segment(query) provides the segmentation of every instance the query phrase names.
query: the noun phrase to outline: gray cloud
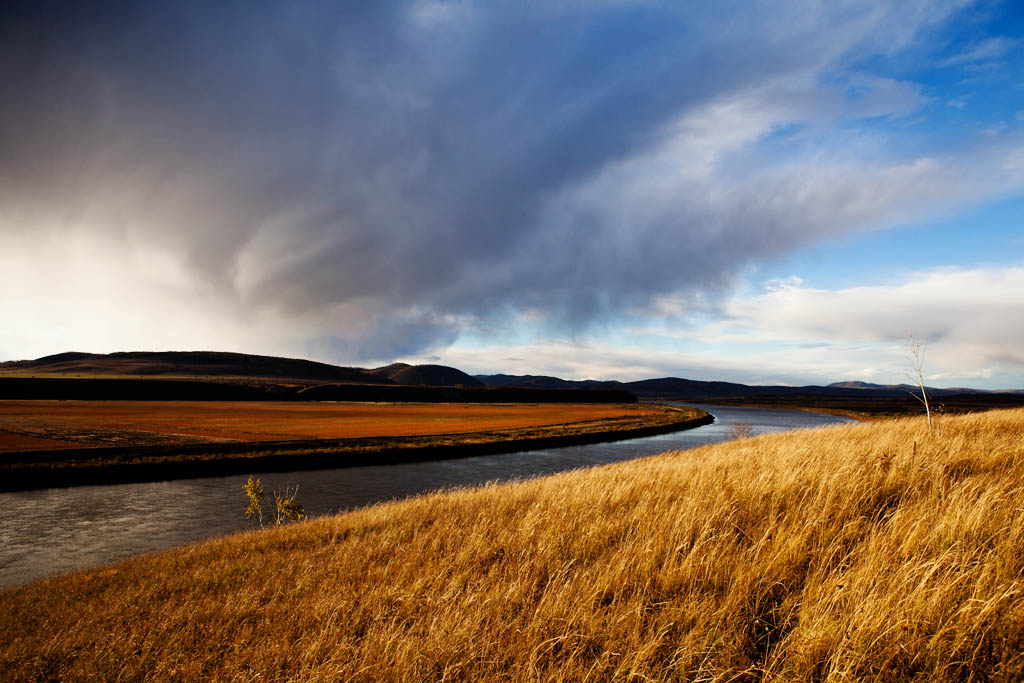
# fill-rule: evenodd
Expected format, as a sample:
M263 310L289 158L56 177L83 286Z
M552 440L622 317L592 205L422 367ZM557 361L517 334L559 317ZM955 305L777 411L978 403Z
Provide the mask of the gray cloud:
M920 0L861 10L832 3L725 3L713 14L651 4L393 3L152 3L76 3L74 10L37 3L0 21L0 97L7 105L0 112L0 232L61 241L85 236L165 254L198 284L168 304L231 310L239 325L255 317L291 327L290 336L334 361L388 357L451 344L462 330L515 312L534 311L555 327L575 329L672 293L725 286L737 267L764 253L783 251L833 233L873 226L934 198L916 189L914 158L905 159L823 148L819 137L810 163L771 167L749 147L783 125L821 126L845 117L905 115L924 102L915 85L862 75L845 78L855 89L827 84L829 71L853 69L854 57L898 50L921 27L941 20L962 3ZM805 178L806 170L824 171L826 181ZM118 252L103 267L119 273ZM124 271L126 288L137 271Z

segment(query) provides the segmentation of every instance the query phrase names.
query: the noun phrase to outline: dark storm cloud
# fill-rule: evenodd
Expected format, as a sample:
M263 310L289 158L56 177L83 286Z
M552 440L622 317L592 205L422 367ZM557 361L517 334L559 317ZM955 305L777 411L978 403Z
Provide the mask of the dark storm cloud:
M556 325L579 326L680 290L714 287L754 255L784 249L820 237L815 214L839 202L840 228L871 218L871 212L842 216L843 206L864 202L815 192L798 206L782 205L745 181L715 187L720 176L686 175L701 161L657 151L675 139L682 155L700 147L700 130L680 141L674 126L721 100L823 68L865 41L899 44L928 11L940 17L954 4L921 2L870 12L728 3L712 14L641 4L341 3L37 3L6 9L0 30L0 195L3 231L33 230L53 238L96 234L174 255L240 311L274 311L284 320L334 315L338 330L316 333L351 356L386 357L452 342L460 325L520 311L535 311ZM648 194L641 182L647 173L655 186L666 159L685 171L665 190ZM777 115L803 120L820 104L815 98L801 110ZM783 193L794 180L766 177ZM736 179L752 170L735 161Z

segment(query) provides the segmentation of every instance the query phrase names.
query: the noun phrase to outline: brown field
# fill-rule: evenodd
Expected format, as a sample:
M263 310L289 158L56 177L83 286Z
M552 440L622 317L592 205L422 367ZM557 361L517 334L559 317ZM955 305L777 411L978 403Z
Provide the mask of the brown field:
M428 495L274 529L243 533L0 592L0 680L600 681L1019 681L1024 679L1024 409L942 418L932 433L921 418L777 434L517 483Z
M33 436L29 434L0 431L0 453L7 452L19 452L24 451L58 449L73 447L83 447L85 444L71 444L65 440L55 439Z
M280 402L44 401L0 401L0 451L10 452L49 449L134 445L160 445L205 442L247 442L447 434L509 429L656 416L661 410L655 406L592 404L333 404Z

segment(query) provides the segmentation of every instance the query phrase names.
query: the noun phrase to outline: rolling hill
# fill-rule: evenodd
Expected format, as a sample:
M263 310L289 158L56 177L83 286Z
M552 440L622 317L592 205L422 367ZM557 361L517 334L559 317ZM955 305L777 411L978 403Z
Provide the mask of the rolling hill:
M356 368L343 367L307 360L225 352L190 351L186 352L122 352L103 354L68 352L30 360L0 363L0 375L24 375L29 373L37 375L85 376L126 376L191 378L199 377L305 380L376 384L393 384L389 378Z
M458 386L483 387L484 383L462 371L452 367L428 364L424 365L411 365L404 363L396 363L368 371L369 373L386 378L395 384L406 385L445 386L443 387Z
M595 380L567 380L551 376L493 374L495 375L475 375L476 379L490 386L543 388L548 389L565 389L622 388L623 383L612 380L607 381Z

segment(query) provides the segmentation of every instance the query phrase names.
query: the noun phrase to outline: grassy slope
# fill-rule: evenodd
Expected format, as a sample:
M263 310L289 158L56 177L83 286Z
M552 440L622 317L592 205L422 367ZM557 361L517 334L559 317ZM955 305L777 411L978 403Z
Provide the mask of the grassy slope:
M288 527L234 536L0 593L0 678L44 676L123 678L361 680L778 680L1019 680L1024 674L1024 410L944 417L939 434L929 434L920 418L774 435L519 483L426 496Z

